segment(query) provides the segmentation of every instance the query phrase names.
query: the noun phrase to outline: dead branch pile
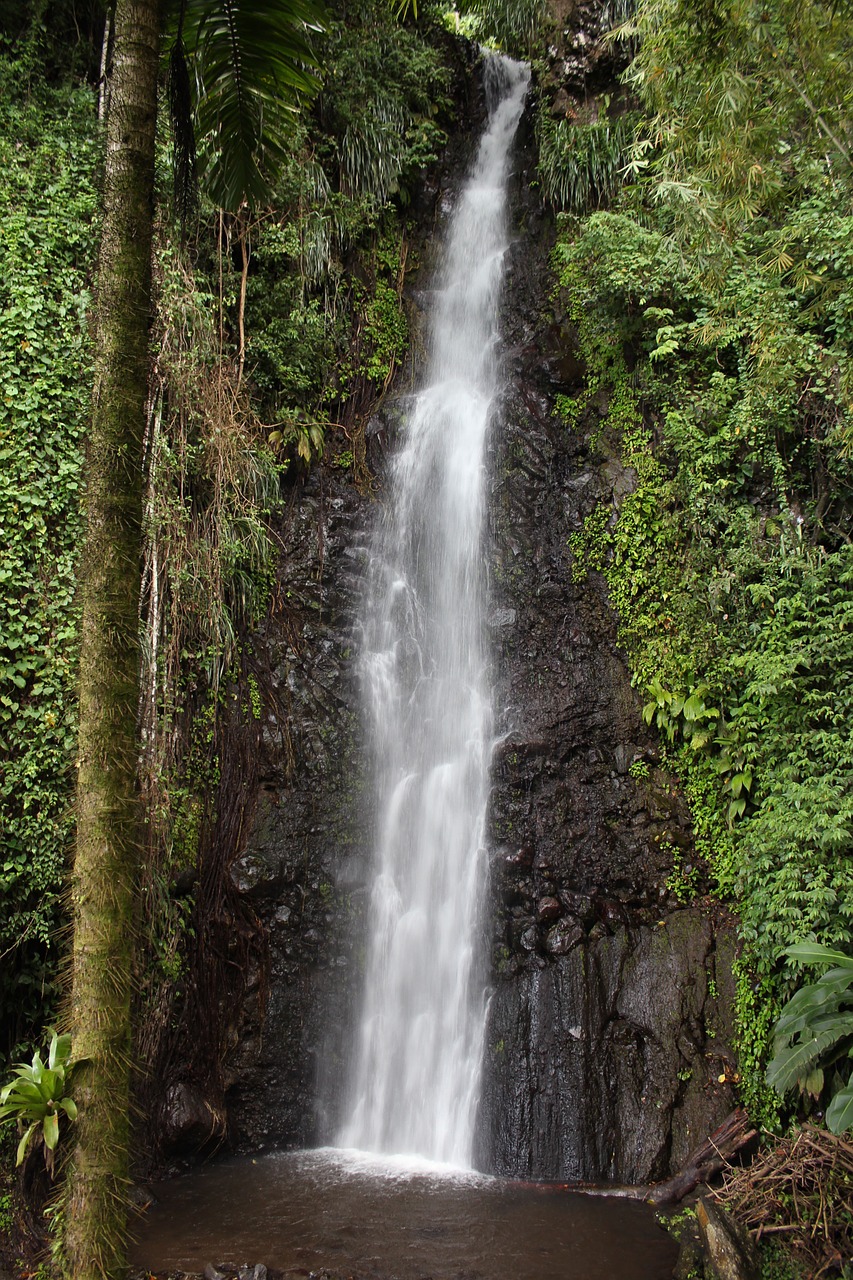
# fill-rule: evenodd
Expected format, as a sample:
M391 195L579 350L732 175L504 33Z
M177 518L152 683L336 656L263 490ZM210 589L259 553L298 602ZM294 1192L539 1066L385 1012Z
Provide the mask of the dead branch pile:
M739 1220L753 1232L755 1239L781 1237L812 1280L832 1275L853 1258L853 1144L849 1137L835 1135L806 1124L793 1137L780 1141L773 1149L757 1154L747 1168L725 1167L722 1188L711 1193Z

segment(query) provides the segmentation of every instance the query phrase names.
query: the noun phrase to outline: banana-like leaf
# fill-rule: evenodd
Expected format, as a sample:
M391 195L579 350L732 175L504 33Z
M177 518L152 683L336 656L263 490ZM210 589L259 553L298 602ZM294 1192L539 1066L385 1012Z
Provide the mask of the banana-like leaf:
M782 1041L788 1041L816 1023L817 1019L828 1014L833 1014L837 1019L840 1014L838 996L833 997L830 992L829 998L821 1004L800 1005L795 1011L786 1004L775 1026L776 1038Z
M849 956L842 952L836 951L815 942L808 941L796 944L786 949L785 954L804 963L813 964L820 964L829 963L853 971L853 957Z
M784 1006L775 1027L775 1036L790 1038L817 1018L833 1011L839 1011L844 994L830 986L823 987L816 984L801 989Z
M829 986L838 991L843 991L845 987L850 988L850 998L853 1002L853 967L848 968L839 966L825 971L818 980L816 985Z
M776 1055L767 1067L766 1076L767 1083L783 1094L794 1085L800 1076L804 1075L817 1060L824 1049L833 1044L840 1038L836 1030L829 1029L811 1037L805 1041L789 1047Z
M849 1083L835 1094L826 1111L826 1123L831 1132L835 1134L840 1134L845 1132L853 1126L853 1076Z

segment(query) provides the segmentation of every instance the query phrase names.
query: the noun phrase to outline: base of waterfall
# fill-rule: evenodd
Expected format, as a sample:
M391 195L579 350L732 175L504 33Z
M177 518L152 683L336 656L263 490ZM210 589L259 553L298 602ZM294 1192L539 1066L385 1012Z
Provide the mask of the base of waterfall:
M671 1280L678 1248L658 1225L650 1206L616 1197L575 1194L549 1184L519 1184L415 1158L376 1156L366 1152L319 1149L222 1160L153 1187L154 1202L139 1222L132 1264L144 1274L183 1275L256 1275L268 1268L268 1278L345 1280L537 1280L551 1274L565 1280Z

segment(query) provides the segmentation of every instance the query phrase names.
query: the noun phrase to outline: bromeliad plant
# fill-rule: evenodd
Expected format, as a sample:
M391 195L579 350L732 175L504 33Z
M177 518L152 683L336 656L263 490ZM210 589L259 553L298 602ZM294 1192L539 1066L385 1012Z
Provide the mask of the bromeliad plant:
M45 1161L49 1171L53 1172L54 1154L59 1138L59 1116L62 1111L71 1121L77 1118L77 1104L65 1093L70 1067L71 1037L67 1035L58 1035L54 1032L51 1038L46 1065L37 1051L30 1064L21 1063L16 1066L14 1078L0 1090L0 1123L15 1120L20 1127L29 1123L17 1147L16 1165L22 1163L33 1140L40 1131L45 1150Z
M787 948L786 955L809 964L830 966L815 983L802 987L784 1006L775 1027L774 1056L767 1069L766 1081L783 1095L797 1084L801 1092L817 1099L828 1082L832 1096L826 1111L826 1123L831 1132L839 1134L853 1127L853 1071L841 1075L841 1063L853 1056L853 957L818 944L807 942Z

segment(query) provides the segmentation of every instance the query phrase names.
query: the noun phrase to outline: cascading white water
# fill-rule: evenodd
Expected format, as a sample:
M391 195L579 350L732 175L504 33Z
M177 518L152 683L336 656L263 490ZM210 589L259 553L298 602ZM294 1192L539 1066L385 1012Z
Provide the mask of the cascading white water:
M491 56L486 68L489 119L475 163L452 218L444 268L431 325L430 360L424 388L415 398L402 447L392 466L386 515L374 539L364 618L363 676L375 761L379 817L364 996L348 1120L338 1137L338 1145L382 1153L413 1154L459 1166L470 1167L481 1062L486 999L477 952L478 921L484 889L483 840L491 735L490 693L483 631L484 573L482 551L484 440L499 377L495 359L498 302L506 244L505 207L510 148L519 121L529 75L526 65Z

